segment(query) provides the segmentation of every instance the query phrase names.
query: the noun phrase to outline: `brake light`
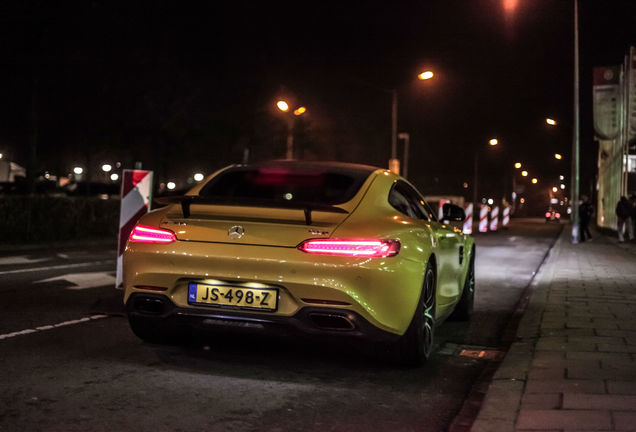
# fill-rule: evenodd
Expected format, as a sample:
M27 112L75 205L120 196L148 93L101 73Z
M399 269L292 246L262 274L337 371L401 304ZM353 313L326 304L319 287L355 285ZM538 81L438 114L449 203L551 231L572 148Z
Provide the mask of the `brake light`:
M548 218L552 215L551 214L550 212L546 212L545 215L546 218Z
M142 225L136 225L133 229L129 237L129 242L146 243L156 243L167 244L176 241L176 236L173 231Z
M307 253L340 256L363 257L389 257L397 255L400 249L400 242L396 240L358 239L312 239L302 242L297 249Z

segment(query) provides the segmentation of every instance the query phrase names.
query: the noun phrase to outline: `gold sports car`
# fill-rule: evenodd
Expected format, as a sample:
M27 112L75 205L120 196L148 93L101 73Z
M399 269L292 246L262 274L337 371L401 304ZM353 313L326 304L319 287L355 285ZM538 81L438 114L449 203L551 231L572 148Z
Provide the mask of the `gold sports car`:
M472 313L475 283L474 272L475 247L473 238L451 225L465 218L462 208L445 204L443 221L438 221L434 213L414 187L403 178L387 170L364 165L324 162L273 161L247 165L232 165L213 174L182 196L162 199L165 206L142 216L129 237L123 259L126 310L133 333L144 340L157 343L171 341L197 330L298 332L305 334L358 338L383 346L401 364L420 365L432 354L435 326L452 314L467 320Z

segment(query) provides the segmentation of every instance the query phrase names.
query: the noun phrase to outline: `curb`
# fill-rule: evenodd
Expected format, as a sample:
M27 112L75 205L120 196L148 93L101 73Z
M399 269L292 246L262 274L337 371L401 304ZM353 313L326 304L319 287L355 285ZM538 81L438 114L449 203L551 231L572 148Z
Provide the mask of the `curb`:
M563 229L558 239L549 253L544 265L540 267L539 272L530 285L531 289L528 305L519 323L515 338L498 369L495 373L487 391L478 414L472 426L470 431L481 432L492 432L515 431L515 425L538 337L539 337L541 320L546 304L547 297L554 273L556 260L560 254L563 241L569 234L568 229Z

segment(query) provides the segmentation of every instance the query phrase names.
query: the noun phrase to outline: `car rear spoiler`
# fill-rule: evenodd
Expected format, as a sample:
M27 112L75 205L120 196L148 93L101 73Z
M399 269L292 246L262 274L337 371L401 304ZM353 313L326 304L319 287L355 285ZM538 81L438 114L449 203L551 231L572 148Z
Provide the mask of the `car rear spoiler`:
M262 200L252 200L248 201L222 197L204 197L193 195L185 195L181 196L174 196L157 198L155 199L158 203L166 205L180 203L184 218L190 217L190 207L192 204L203 205L214 205L235 206L254 207L275 208L304 210L304 213L306 225L311 225L312 221L311 214L312 211L318 211L347 214L349 212L337 206L324 204L301 202Z

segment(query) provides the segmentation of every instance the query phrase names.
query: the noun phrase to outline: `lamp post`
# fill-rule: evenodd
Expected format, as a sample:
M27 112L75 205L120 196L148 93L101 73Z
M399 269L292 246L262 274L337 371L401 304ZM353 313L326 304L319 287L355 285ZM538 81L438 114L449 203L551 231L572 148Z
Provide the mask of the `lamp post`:
M292 111L292 116L287 117L287 125L288 127L286 141L286 160L293 160L294 146L294 136L293 136L295 121L296 117L303 115L307 110L305 106L300 106ZM289 112L290 108L289 104L284 100L279 100L276 104L277 108L281 111L286 113Z
M397 141L398 137L397 130L398 106L398 96L397 89L391 89L392 101L392 108L391 112L392 114L391 145L391 158L389 161L389 170L399 175L400 167L399 160L397 157ZM434 73L431 71L425 71L417 75L419 80L428 80L434 78ZM407 139L405 143L409 143Z
M579 42L578 19L578 0L574 0L574 93L573 98L574 112L574 116L572 152L572 174L571 178L572 190L571 188L572 195L571 199L572 213L572 235L571 240L573 244L579 244L579 202L579 124L580 120L579 115Z
M473 196L473 201L474 207L476 210L478 203L478 149L476 149L474 155L474 173ZM497 138L491 138L488 142L491 147L498 146L499 142Z

